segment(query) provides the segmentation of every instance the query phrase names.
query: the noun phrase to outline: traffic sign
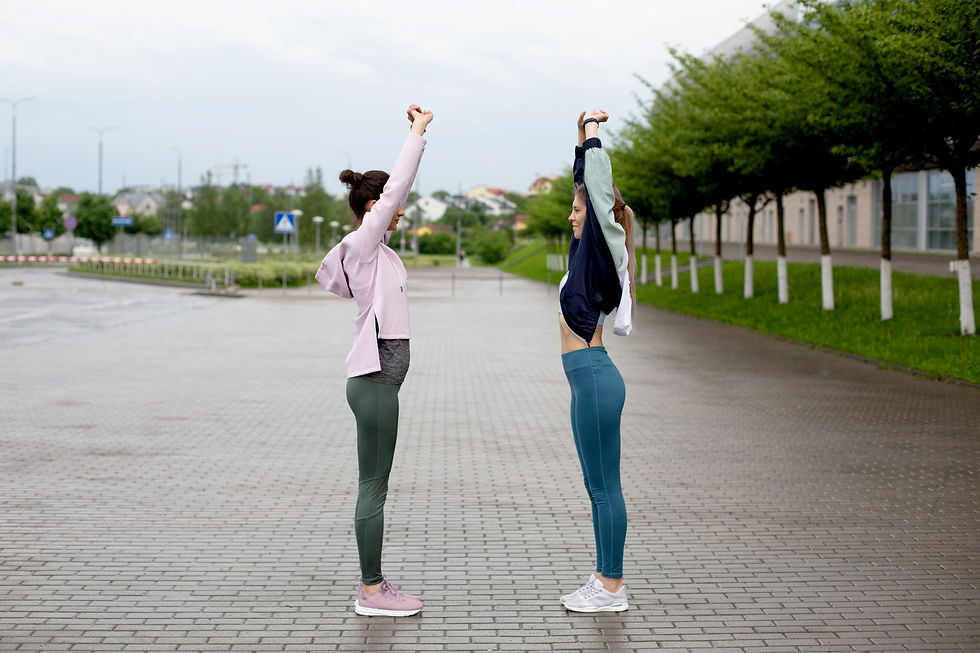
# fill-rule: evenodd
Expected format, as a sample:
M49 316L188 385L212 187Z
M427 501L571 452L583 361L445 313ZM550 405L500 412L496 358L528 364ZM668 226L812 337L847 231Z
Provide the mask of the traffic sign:
M274 229L275 233L290 234L295 233L295 215L290 212L276 212L274 221L275 227Z
M165 241L169 241L173 239L174 237L174 231L170 229L168 229L163 232L163 237Z
M63 222L65 229L70 231L75 229L77 226L77 220L74 216L70 215L66 215L63 220Z
M116 216L112 218L112 222L113 226L132 226L134 223L134 218L129 217Z
M51 240L55 237L54 229L50 228L45 228L42 233L44 240Z
M116 204L115 203L115 207L119 213L120 216L126 216L130 213L131 205L126 202L120 202Z

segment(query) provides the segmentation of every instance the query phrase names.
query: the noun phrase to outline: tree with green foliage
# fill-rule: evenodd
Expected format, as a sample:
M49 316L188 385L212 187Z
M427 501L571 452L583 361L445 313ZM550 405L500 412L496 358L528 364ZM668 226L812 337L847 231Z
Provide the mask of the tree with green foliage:
M913 61L905 54L912 45L896 24L896 15L876 2L840 4L803 0L801 4L807 14L804 21L791 20L781 15L776 16L781 32L788 37L803 40L805 47L785 50L784 56L794 57L796 66L806 69L815 91L825 95L834 109L819 115L819 119L832 122L835 130L848 136L837 148L861 163L862 167L878 172L882 180L882 193L880 303L881 320L893 318L891 258L892 206L891 176L899 167L921 163L924 145L920 137L920 118L915 102L917 79Z
M12 211L12 207L10 202L0 199L0 234L6 234L10 231L12 226L11 222Z
M16 191L17 200L16 204L17 220L17 233L30 233L36 231L36 206L34 194L24 188L18 188Z
M321 225L321 247L329 243L330 228L328 224L332 221L344 222L348 211L346 199L340 200L330 195L324 188L322 168L308 169L305 181L305 195L298 200L298 206L304 213L298 218L302 225L299 231L301 246L311 249L315 247L316 229L313 218L317 216L323 217L325 221Z
M111 222L116 212L108 197L101 195L94 195L90 193L84 193L80 199L77 212L77 226L75 230L75 236L92 240L101 254L103 244L111 240L116 231Z
M526 204L527 220L527 233L532 234L539 234L554 244L566 235L572 233L568 219L571 212L571 206L574 196L574 187L571 171L567 170L553 182L551 190L547 193L537 195L531 198Z
M224 189L220 196L219 217L215 235L234 238L245 233L248 225L249 209L247 190L237 185L233 185Z
M212 174L209 170L201 179L201 186L186 221L191 235L204 239L218 235L221 221L221 210L219 189L212 184Z
M124 227L125 233L136 234L144 234L148 236L154 236L162 233L163 229L162 223L157 217L139 213L133 214L133 225Z
M52 193L44 197L36 213L36 225L37 231L42 231L46 229L52 229L56 237L65 232L63 221L64 214L58 206L58 196Z
M476 238L475 243L475 253L486 263L492 265L496 264L504 260L509 252L512 244L509 236L506 232L485 231Z
M912 63L910 78L905 86L917 104L926 154L953 177L956 201L956 240L960 309L960 332L964 335L976 335L976 329L969 255L970 251L967 170L980 164L980 149L977 145L980 132L980 86L977 82L977 72L980 68L980 10L976 0L922 0L915 2L900 0L874 0L874 4L894 20L896 37L887 41L890 55L907 57Z

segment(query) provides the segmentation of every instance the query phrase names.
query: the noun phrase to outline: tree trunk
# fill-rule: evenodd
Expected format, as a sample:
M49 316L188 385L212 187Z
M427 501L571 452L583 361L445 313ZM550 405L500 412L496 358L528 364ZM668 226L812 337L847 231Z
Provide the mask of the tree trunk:
M719 295L723 294L722 255L722 226L723 208L720 202L714 206L716 219L715 230L715 245L714 276L715 292Z
M699 293L699 283L697 267L697 258L694 233L695 222L696 216L692 216L689 220L690 234L690 256L689 260L691 289L692 293Z
M754 295L754 265L753 261L754 247L754 222L758 197L757 193L750 196L746 238L745 243L745 256L744 283L743 294L745 298L752 298Z
M655 273L655 283L657 287L661 287L663 285L662 274L661 243L660 222L658 221L656 225L655 233L656 239Z
M966 166L960 166L950 171L953 176L956 193L957 259L956 264L959 283L961 335L976 335L976 329L969 255L968 222L968 214L966 186Z
M785 228L784 230L785 214L783 200L783 193L780 191L775 194L777 217L777 235L778 245L777 270L778 302L782 304L787 304L789 299L788 284L788 275L786 255Z
M893 304L891 254L892 208L892 169L887 168L882 171L882 213L881 236L880 287L880 308L882 321L893 319Z
M676 290L678 287L678 272L677 257L676 234L676 224L677 220L671 217L671 288Z
M821 273L822 305L824 310L834 310L834 300L832 266L831 256L827 226L825 189L821 188L814 191L817 200L819 229L821 253Z

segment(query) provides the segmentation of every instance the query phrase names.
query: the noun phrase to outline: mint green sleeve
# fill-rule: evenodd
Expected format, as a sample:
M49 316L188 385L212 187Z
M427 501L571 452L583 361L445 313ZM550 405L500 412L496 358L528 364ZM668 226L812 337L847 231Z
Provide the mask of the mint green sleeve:
M584 179L587 193L618 270L626 253L626 236L623 227L615 221L613 212L614 198L611 163L608 154L600 147L589 147L585 151Z

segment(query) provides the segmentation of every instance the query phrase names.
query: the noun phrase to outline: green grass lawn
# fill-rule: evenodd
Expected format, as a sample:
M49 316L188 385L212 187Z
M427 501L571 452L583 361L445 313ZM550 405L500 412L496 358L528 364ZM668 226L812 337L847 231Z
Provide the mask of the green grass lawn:
M838 266L834 269L835 311L824 311L821 305L820 264L788 264L790 302L784 306L777 303L776 262L755 261L755 296L751 299L742 298L744 265L740 260L724 263L723 273L725 293L715 295L713 269L710 265L698 270L701 293L691 294L689 273L681 268L678 290L671 290L668 281L662 288L650 283L638 287L637 296L640 301L678 312L704 317L863 356L941 376L953 377L980 384L980 338L959 336L958 288L956 279L893 273L895 319L883 323L879 316L879 270ZM545 278L544 242L533 242L514 253L501 266L505 271L540 280ZM980 310L980 282L974 281L974 306ZM556 283L561 276L554 272L552 281ZM664 270L670 266L667 254ZM652 279L652 261L649 266Z

